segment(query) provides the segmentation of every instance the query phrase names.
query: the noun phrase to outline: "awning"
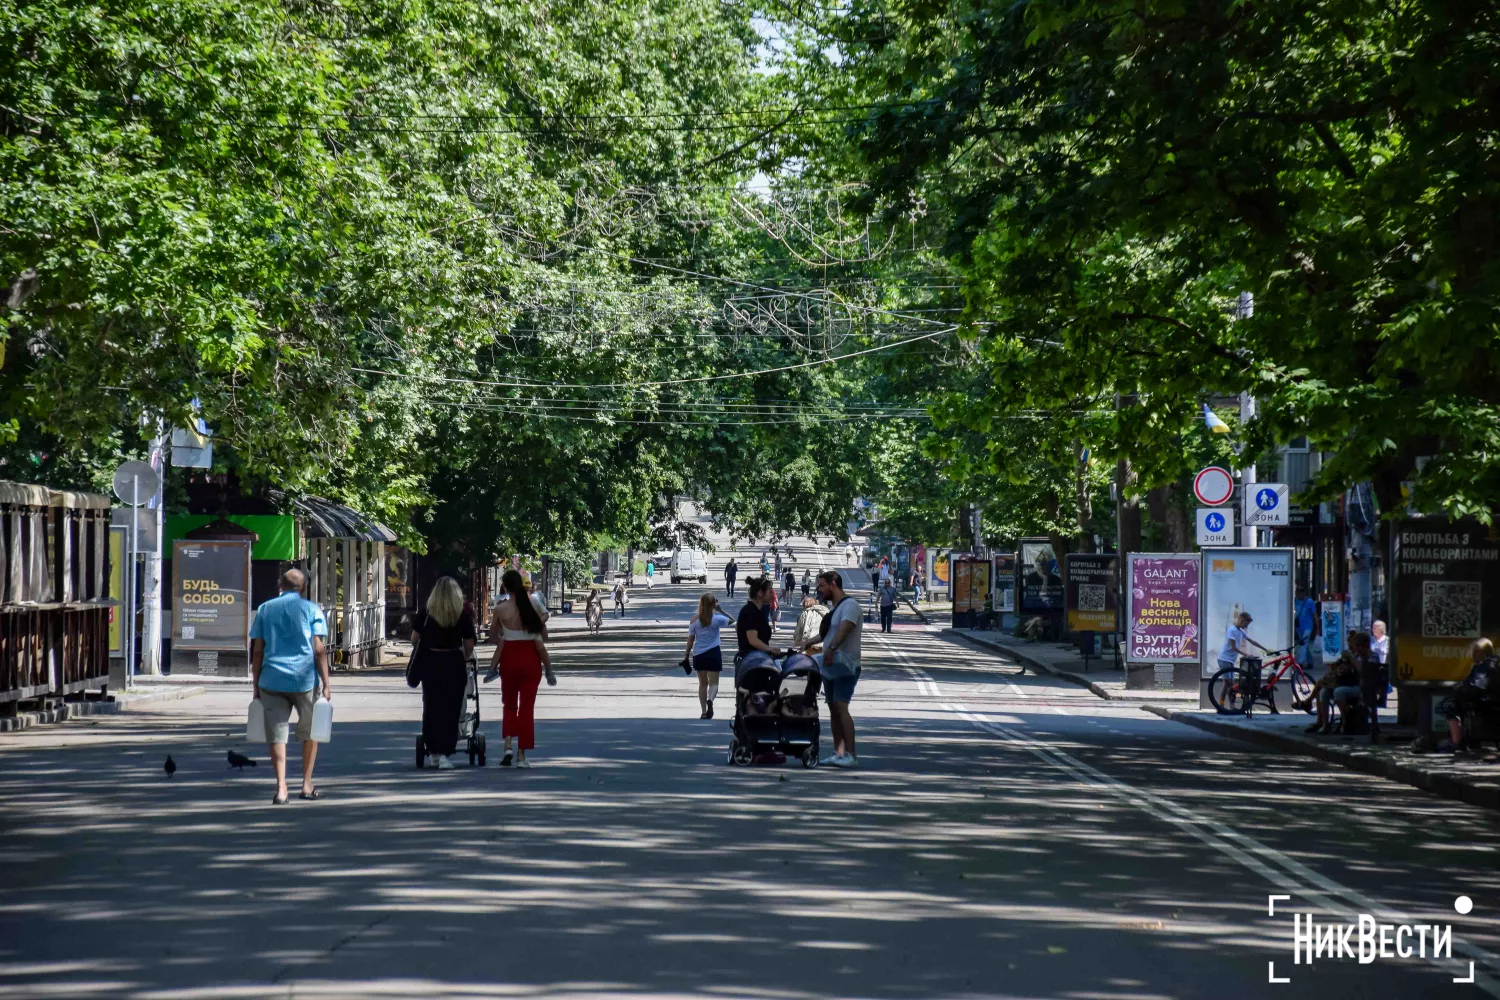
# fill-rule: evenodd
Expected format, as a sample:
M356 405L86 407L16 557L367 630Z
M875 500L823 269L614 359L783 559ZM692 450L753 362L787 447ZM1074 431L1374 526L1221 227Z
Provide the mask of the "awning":
M291 505L294 513L303 521L304 533L307 538L354 538L362 540L394 543L398 537L381 523L372 520L345 506L320 497L304 496L293 499Z
M110 498L102 495L77 491L53 490L39 485L0 481L0 503L35 506L55 506L76 509L107 509L112 506Z

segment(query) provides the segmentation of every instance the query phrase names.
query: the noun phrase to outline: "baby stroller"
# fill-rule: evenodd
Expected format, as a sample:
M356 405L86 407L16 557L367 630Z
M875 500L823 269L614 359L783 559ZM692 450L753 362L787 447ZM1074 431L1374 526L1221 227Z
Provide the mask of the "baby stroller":
M791 653L779 664L764 652L756 651L745 656L735 670L736 710L732 724L733 738L728 750L728 763L736 765L750 765L759 754L777 751L799 758L805 768L815 767L819 759L820 720L816 697L821 685L821 673L815 660L803 653Z
M463 705L458 722L458 740L467 752L469 764L483 767L486 763L486 743L484 735L479 732L480 716L479 681L477 658L471 656L469 660ZM425 767L428 751L423 737L419 734L416 741L416 766L420 769Z

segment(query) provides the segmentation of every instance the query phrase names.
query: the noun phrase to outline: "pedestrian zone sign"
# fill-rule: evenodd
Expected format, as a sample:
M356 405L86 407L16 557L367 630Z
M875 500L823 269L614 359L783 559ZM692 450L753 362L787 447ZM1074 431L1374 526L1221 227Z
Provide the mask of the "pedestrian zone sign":
M1196 542L1200 548L1233 546L1235 542L1235 530L1233 508L1198 508L1196 514Z
M1286 484L1268 483L1251 483L1245 485L1243 491L1243 523L1247 526L1285 526L1289 524L1289 488Z

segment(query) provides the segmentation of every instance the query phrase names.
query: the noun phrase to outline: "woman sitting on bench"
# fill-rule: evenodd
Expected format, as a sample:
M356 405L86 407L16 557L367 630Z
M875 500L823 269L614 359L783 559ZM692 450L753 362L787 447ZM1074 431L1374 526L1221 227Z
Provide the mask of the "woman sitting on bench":
M1362 632L1350 632L1345 650L1316 684L1311 696L1317 704L1317 721L1306 729L1307 733L1326 733L1330 731L1330 706L1336 704L1343 719L1348 720L1361 704L1361 666L1371 655L1369 636Z

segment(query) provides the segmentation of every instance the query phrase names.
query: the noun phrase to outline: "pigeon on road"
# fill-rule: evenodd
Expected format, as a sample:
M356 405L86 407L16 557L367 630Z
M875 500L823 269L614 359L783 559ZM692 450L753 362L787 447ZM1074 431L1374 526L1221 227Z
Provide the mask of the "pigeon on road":
M257 761L229 749L227 757L230 766L242 770L246 766L258 766Z
M177 766L170 753L165 760L164 769L169 779L172 778L177 768Z

